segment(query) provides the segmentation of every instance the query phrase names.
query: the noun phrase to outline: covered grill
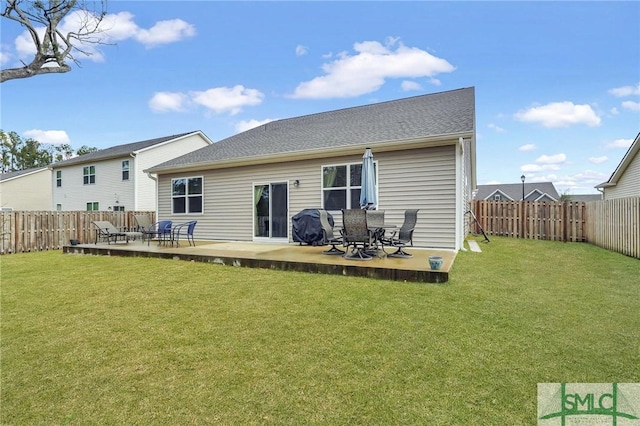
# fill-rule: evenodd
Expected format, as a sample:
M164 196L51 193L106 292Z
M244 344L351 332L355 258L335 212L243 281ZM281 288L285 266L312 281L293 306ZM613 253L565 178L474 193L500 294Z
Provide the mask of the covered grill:
M320 219L319 209L304 209L292 217L292 231L293 241L313 245L325 245L324 236ZM334 226L334 220L332 215L328 212L327 213L328 219L331 226Z

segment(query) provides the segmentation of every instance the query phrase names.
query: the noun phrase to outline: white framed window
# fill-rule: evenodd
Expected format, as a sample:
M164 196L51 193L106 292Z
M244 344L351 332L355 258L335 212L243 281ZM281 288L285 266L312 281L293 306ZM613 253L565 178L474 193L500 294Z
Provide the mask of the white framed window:
M86 205L86 210L89 211L98 211L99 209L99 202L87 202Z
M113 211L125 211L125 207L121 205L114 205L113 207Z
M359 204L361 188L361 182L362 162L358 163L322 166L322 192L323 208L330 211L338 211L342 209L359 208ZM377 178L377 163L374 162L374 172Z
M183 178L172 179L172 214L182 214L203 213L203 177L185 177Z
M122 162L122 180L124 181L128 181L129 179L129 160L125 160L123 161Z
M56 172L56 187L61 187L62 185L62 172L63 171L59 170L57 171Z
M85 185L90 184L95 184L95 166L86 166L84 167L83 168L83 182Z

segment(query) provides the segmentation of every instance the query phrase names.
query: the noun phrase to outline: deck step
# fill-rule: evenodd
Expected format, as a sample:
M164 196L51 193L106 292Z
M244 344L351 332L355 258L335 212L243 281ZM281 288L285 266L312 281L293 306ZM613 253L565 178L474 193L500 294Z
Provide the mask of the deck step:
M481 252L481 250L476 240L467 240L467 242L471 251L476 252Z

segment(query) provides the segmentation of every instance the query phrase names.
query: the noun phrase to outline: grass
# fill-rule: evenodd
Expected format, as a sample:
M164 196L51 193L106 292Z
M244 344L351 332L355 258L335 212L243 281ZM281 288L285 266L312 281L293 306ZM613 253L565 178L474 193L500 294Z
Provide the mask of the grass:
M401 424L536 424L537 382L640 382L640 311L639 261L586 244L492 238L491 244L481 244L484 253L459 253L447 285L404 283L361 278L250 269L157 259L64 255L56 251L1 256L1 425L43 424L357 424L378 425Z

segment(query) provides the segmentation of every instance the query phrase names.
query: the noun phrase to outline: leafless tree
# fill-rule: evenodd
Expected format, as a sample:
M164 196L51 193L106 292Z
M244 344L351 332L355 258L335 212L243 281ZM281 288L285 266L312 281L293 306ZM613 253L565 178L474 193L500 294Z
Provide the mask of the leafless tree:
M22 67L4 69L0 70L0 83L8 80L32 77L38 75L53 73L65 73L71 70L67 59L79 64L72 54L76 51L86 55L90 54L81 47L86 43L102 44L100 24L106 13L106 0L96 1L70 0L2 0L1 17L17 22L27 30L35 46L36 52L31 62ZM71 13L77 11L80 18L77 28L64 34L58 27L62 20Z

